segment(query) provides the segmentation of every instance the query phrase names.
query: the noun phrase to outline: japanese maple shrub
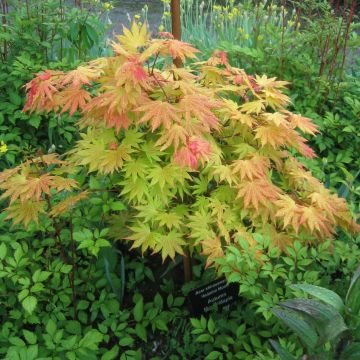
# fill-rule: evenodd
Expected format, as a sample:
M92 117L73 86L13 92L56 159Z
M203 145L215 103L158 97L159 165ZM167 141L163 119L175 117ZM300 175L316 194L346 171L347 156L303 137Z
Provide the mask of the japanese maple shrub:
M205 62L192 62L190 66L177 68L172 65L174 59L194 60L198 51L189 44L173 39L169 33L160 33L160 39L151 39L146 25L140 26L135 23L112 43L113 56L98 58L69 72L47 71L38 74L26 87L28 96L25 111L80 113L81 138L64 159L54 154L40 155L0 174L0 187L4 192L1 198L9 198L8 217L25 225L46 216L54 220L88 195L87 186L78 184L72 175L86 168L88 172L111 178L112 189L128 202L130 216L117 215L107 220L116 227L120 224L129 231L122 238L143 251L148 250L172 258L186 247L200 251L207 255L209 265L215 258L223 256L226 244L235 243L239 237L248 241L250 247L255 245L254 232L270 235L271 244L283 249L296 240L311 242L331 237L338 226L355 232L360 228L353 219L344 200L334 195L306 170L299 159L304 156L312 159L315 155L301 134L317 134L317 127L308 119L285 110L290 99L282 91L287 83L263 76L251 76L229 64L225 53L217 52Z

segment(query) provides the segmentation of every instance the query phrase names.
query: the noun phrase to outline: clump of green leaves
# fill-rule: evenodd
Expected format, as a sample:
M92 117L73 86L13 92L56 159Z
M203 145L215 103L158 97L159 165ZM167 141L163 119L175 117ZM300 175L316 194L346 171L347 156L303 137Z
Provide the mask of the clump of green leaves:
M307 359L326 359L355 360L359 358L360 354L360 338L359 334L360 326L360 266L355 272L351 280L349 288L344 303L339 295L328 289L312 285L304 284L299 284L290 286L294 290L304 292L315 299L298 298L287 300L279 304L279 307L273 308L272 312L290 328L298 336L306 350ZM280 356L281 360L285 360L296 359L288 351L280 346L276 341L272 341L273 346Z

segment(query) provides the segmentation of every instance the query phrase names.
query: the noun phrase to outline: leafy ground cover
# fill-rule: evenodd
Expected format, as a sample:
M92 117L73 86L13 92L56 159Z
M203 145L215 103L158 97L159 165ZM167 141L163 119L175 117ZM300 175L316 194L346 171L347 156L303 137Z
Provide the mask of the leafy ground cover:
M326 358L312 352L323 345L329 359L339 359L342 353L357 359L360 328L357 270L360 257L358 226L350 216L359 210L356 156L358 150L357 65L350 52L357 47L355 16L346 36L351 8L334 17L325 5L315 9L310 1L299 12L273 4L210 4L206 11L201 3L183 2L184 38L204 51L199 54L192 46L178 42L162 30L154 41L140 22L113 43L113 52L104 49L102 36L93 37L91 28L104 35L106 30L96 19L112 5L80 2L78 8L64 13L52 10L58 2L44 1L44 20L36 16L40 2L25 4L5 20L20 20L2 30L2 66L12 70L3 74L3 89L14 83L10 92L3 90L1 161L0 186L3 191L0 236L0 355L6 359L259 359ZM240 295L229 311L213 311L207 316L195 317L190 313L189 291L222 275L239 286ZM325 326L312 328L314 319L301 317L315 300L288 300L305 294L292 285L301 283L327 288L339 294L338 302L347 309L331 308L315 314ZM31 23L34 40L43 26L45 35L55 34L50 47L42 37L35 44L21 38L21 27ZM193 281L183 284L182 251L188 248L192 254ZM314 50L315 35L332 45L338 37L338 48ZM188 58L185 69L172 69L172 58ZM335 334L326 332L334 323L332 317L341 322L343 330ZM293 82L288 91L283 82L259 74L265 73ZM351 58L341 69L345 41ZM256 35L267 37L261 46L251 41ZM335 297L329 292L319 300L326 303ZM302 326L315 335L309 341ZM292 335L275 314L294 331ZM284 43L293 51L284 55ZM311 15L316 9L321 15L316 19ZM214 20L210 29L206 16ZM312 149L321 154L317 161ZM169 16L164 12L164 27ZM304 163L316 177L303 168ZM314 118L316 126L306 116Z

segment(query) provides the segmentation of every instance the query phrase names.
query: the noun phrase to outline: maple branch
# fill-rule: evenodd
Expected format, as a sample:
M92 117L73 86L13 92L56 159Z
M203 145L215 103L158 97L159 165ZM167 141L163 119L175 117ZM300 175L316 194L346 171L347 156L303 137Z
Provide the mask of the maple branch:
M60 229L58 226L58 225L53 217L51 217L51 221L54 229L55 231L55 241L60 251L60 256L64 263L66 264L70 263L69 262L66 257L63 247L61 243L60 233ZM52 211L52 207L50 199L50 196L47 194L45 194L45 196L48 206L48 211L49 213Z
M156 82L159 86L163 93L168 103L169 102L170 104L170 100L163 87L160 82L156 77L155 74L152 74L152 75Z
M76 267L75 258L76 253L75 250L75 243L73 235L73 226L72 217L70 213L70 219L69 226L70 230L71 248L72 265L71 278L71 282L70 282L72 293L72 298L74 313L74 319L77 320L77 302L75 286L75 271Z
M155 57L154 62L152 66L150 75L154 75L154 69L160 53L158 51Z

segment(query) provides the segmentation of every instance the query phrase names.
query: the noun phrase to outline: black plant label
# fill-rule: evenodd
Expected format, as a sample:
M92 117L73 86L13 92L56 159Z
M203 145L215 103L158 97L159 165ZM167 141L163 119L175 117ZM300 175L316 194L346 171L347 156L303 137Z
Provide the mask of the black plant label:
M193 315L196 316L206 315L213 310L223 311L228 309L238 298L239 289L239 285L235 283L227 283L226 279L223 277L216 280L201 287L195 289L191 291L188 295L188 299L190 304L190 308Z

